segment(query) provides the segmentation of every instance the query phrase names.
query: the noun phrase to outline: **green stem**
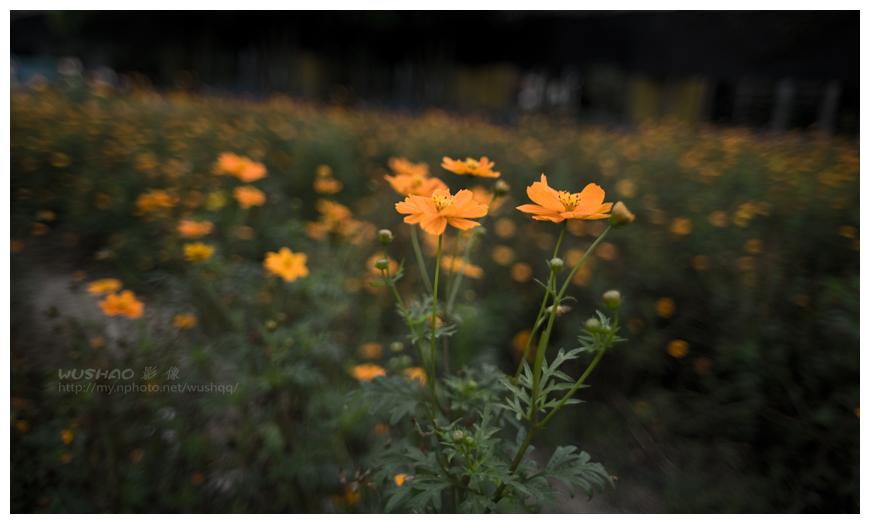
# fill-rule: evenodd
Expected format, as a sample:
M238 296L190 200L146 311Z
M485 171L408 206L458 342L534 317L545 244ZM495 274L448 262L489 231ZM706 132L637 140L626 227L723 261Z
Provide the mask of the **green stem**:
M426 288L429 293L432 293L433 289L425 266L425 262L421 251L415 223L410 225L411 233L411 237L422 279Z
M580 387L591 372L595 367L605 352L600 350L592 362L584 373L568 393L563 398L560 402L540 423L539 427L543 427L549 420L564 404L576 391Z
M456 273L455 280L451 289L447 305L445 309L447 312L452 311L453 307L464 273L464 268L468 261L470 254L478 236L475 230L465 247L461 263ZM479 223L481 228L488 216L486 215L480 219ZM494 195L487 207L490 207L498 197ZM459 234L457 231L457 243L459 240Z
M589 254L593 252L596 247L612 228L612 226L608 226L608 227L589 248L574 268L566 280L556 300L560 299L566 291L569 284L574 276Z
M454 262L456 258L460 241L460 230L457 230L456 232L453 249L450 261L449 272L450 270L450 276L448 277L446 289L446 294L448 297L451 296L451 290L452 290L457 278L457 269Z
M429 378L429 382L431 387L431 393L433 398L433 402L437 403L437 399L435 395L435 379L436 375L435 368L435 333L437 318L437 301L438 285L443 235L443 233L439 235L436 259L436 266L433 290L433 304L431 334L431 350L430 354L432 374Z

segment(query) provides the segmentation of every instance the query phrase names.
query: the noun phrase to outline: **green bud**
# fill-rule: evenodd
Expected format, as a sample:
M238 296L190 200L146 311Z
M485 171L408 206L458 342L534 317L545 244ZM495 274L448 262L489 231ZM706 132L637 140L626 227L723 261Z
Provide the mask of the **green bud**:
M482 237L486 235L487 231L483 226L479 226L474 229L475 234L480 237Z
M586 330L590 332L595 332L601 329L601 324L599 320L595 318L590 318L586 321L585 326Z
M453 441L458 443L463 441L465 438L464 432L460 430L455 430L452 435L452 437Z
M376 261L375 267L380 270L386 270L389 266L387 259L381 258Z
M557 272L561 271L564 267L564 261L560 258L557 257L552 259L548 263L549 267L553 272Z
M635 220L635 215L631 213L627 207L622 202L618 202L612 206L609 222L612 227L616 229L620 229L625 227Z
M603 294L603 301L605 305L609 308L614 310L619 308L621 304L621 296L618 290L609 290Z
M389 244L393 239L393 235L391 231L387 229L383 229L378 232L378 237L380 242L384 245Z
M510 185L502 180L498 180L495 184L494 189L495 196L502 196L507 193L510 189Z
M466 444L471 445L474 443L474 439L471 435L467 435L465 439Z
M396 341L398 342L393 342L390 346L390 350L395 353L399 353L403 351L404 349L404 345L402 342Z
M270 320L265 321L265 327L270 331L274 331L277 327L277 322L274 320Z

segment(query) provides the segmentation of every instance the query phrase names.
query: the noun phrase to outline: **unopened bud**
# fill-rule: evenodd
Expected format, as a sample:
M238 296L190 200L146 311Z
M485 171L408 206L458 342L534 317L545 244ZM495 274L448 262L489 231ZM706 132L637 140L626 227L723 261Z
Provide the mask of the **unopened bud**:
M601 329L601 324L599 320L595 318L590 318L586 321L585 326L586 330L590 332L595 332Z
M483 226L479 226L474 229L475 234L480 237L482 237L486 235L487 231Z
M549 267L553 272L557 272L561 271L564 267L564 261L560 258L557 257L552 259L548 263Z
M619 308L621 304L621 296L618 290L609 290L603 294L603 301L605 305L609 308L614 310Z
M474 439L471 435L467 435L465 439L466 444L471 445L474 443Z
M510 189L510 185L502 180L498 180L494 186L494 190L495 196L502 196L507 193Z
M634 221L635 217L622 202L618 202L612 207L609 221L611 226L616 229L623 228Z
M399 353L403 351L404 349L404 345L402 342L396 341L398 342L393 342L390 346L390 350L395 353Z
M381 258L376 261L375 267L380 270L384 270L388 269L389 265L387 259Z
M452 438L454 442L460 442L464 440L465 438L464 432L460 430L457 430L452 433Z
M391 231L387 229L383 229L378 232L378 237L380 242L384 245L389 244L393 239L393 235Z
M277 322L274 320L270 320L265 321L265 327L270 331L274 331L277 327Z

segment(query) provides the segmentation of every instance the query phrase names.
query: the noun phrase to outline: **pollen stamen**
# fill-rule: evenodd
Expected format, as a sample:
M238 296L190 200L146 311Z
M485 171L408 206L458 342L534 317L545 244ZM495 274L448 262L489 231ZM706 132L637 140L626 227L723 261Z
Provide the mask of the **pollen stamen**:
M437 210L440 211L447 207L447 206L452 205L454 201L454 197L450 196L439 195L431 197L435 205Z
M572 211L580 202L580 193L570 193L566 191L559 191L558 194L559 201L566 207L566 211Z

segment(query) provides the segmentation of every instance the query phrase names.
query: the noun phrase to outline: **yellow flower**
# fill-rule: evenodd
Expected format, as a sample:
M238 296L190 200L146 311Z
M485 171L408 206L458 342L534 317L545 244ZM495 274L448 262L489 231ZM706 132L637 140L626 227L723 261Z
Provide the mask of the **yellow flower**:
M527 282L531 279L533 272L532 268L527 264L521 262L514 265L511 270L511 274L512 278L518 282L522 283Z
M675 234L682 236L687 235L692 232L692 223L690 219L685 217L680 217L675 219L674 219L670 227L670 231Z
M183 247L185 256L188 261L194 263L202 263L209 259L213 256L215 248L197 241L196 243L186 243Z
M264 262L264 266L269 274L282 277L285 281L290 282L294 281L298 278L303 278L309 276L309 271L306 265L307 255L303 253L293 254L291 250L286 247L282 247L277 253L273 252L267 252Z
M426 385L427 381L427 375L424 369L420 367L412 367L404 370L404 374L407 379L412 382L419 379L420 385Z
M252 186L240 186L235 188L233 193L234 197L238 202L241 208L246 209L255 206L262 206L265 202L266 198L264 193Z
M423 230L433 235L441 235L449 224L459 229L466 230L478 226L479 223L466 219L473 218L479 218L486 215L488 207L473 200L471 191L465 190L458 191L454 197L448 190L436 190L431 198L413 195L408 196L405 201L395 204L398 212L409 215L404 218L405 222L410 224L419 223Z
M670 355L676 358L681 358L687 355L689 350L689 344L682 340L671 340L668 345L667 350Z
M529 204L517 207L518 210L531 214L535 220L547 220L557 223L567 219L593 220L607 218L613 203L604 203L605 193L601 187L595 184L588 184L581 193L570 193L566 191L557 191L548 186L546 176L542 174L540 182L535 182L527 188L528 197L536 204Z
M394 481L397 486L402 486L404 482L406 477L409 475L401 473L394 476Z
M331 178L319 178L321 177L315 179L313 186L315 191L319 194L334 194L338 192L343 188L343 184L338 180Z
M383 347L380 343L374 342L370 342L360 346L359 350L358 350L361 357L367 359L377 359L382 355L383 351Z
M96 336L96 337L91 338L89 342L90 346L95 349L99 349L105 346L105 341L104 337L100 336Z
M87 290L90 295L95 296L101 296L114 293L121 289L122 285L121 281L117 279L108 278L106 279L99 279L88 284Z
M210 211L216 211L222 209L226 205L227 197L225 192L221 191L216 191L208 194L206 201L206 208Z
M385 376L386 372L383 368L374 364L370 364L361 364L354 367L351 371L351 375L356 379L362 381L369 381L378 376Z
M673 314L675 310L675 302L671 299L666 297L659 299L656 303L656 310L658 315L664 318L670 318Z
M495 229L496 235L502 238L510 238L514 236L516 229L515 222L510 219L506 218L502 218L495 223Z
M492 257L495 262L500 265L505 266L510 264L514 260L515 256L515 252L509 246L499 245L494 248L492 252Z
M177 204L179 198L169 195L165 190L154 189L150 189L145 193L141 194L137 199L136 204L137 210L137 214L143 214L154 210L172 208Z
M173 321L173 325L178 328L183 329L190 329L196 326L198 321L197 316L192 313L188 312L180 314L174 316Z
M708 217L709 222L716 227L726 227L728 224L728 216L725 212L721 211L713 211Z
M72 431L68 429L64 429L66 430L61 431L61 437L64 444L69 445L72 441L74 437L74 435Z

